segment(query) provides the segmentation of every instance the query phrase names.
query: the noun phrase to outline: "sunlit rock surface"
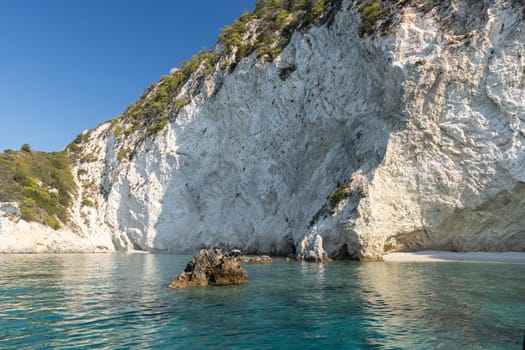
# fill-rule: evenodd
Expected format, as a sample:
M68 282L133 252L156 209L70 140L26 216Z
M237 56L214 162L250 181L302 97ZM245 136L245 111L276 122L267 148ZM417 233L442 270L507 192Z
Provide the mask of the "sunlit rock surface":
M82 154L96 154L97 161L77 164L73 172L84 170L79 179L80 190L73 211L74 230L66 229L59 235L76 247L77 240L105 249L186 252L213 246L237 247L247 254L304 254L301 242L311 234L320 236L327 256L339 258L375 259L390 251L428 249L479 251L525 250L525 76L525 33L522 4L505 1L454 1L426 10L408 5L399 13L400 21L387 35L359 37L360 14L357 7L346 0L331 26L314 27L306 33L297 33L275 62L263 62L252 55L240 62L234 71L222 77L218 70L198 87L199 92L168 126L142 143L129 134L127 144L136 145L130 160L118 160L123 136L115 136L107 122L85 135L89 139ZM24 231L10 219L0 222L0 251L26 249L22 232L8 247L1 237ZM341 185L348 189L344 197L327 210L326 201ZM87 193L96 201L96 208L81 206L81 197ZM282 67L295 68L285 79L277 74ZM54 249L42 237L43 249Z
M183 272L177 276L169 283L168 288L206 287L211 285L218 286L226 286L246 283L248 280L248 272L240 266L238 260L237 256L224 252L220 249L215 248L213 249L201 249L188 263Z

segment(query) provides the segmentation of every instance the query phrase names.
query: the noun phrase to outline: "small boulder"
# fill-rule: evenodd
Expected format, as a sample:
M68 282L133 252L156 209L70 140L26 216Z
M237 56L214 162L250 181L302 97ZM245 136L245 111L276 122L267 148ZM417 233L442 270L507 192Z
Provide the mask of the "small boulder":
M259 256L241 256L238 258L240 262L255 264L261 264L272 263L272 259L270 256L266 255L263 255Z
M188 262L183 272L173 279L167 287L171 288L202 287L210 285L224 286L229 285L242 284L248 281L248 272L239 265L237 258L234 254L225 253L220 249L214 249L202 249L192 260Z

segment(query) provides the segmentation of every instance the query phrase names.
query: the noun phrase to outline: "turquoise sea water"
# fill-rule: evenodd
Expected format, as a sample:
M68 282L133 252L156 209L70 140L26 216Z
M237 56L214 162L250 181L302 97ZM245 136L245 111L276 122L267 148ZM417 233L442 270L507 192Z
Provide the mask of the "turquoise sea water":
M74 254L70 255L0 255L0 349L7 349L154 349L469 349L520 349L525 327L525 265L488 263L385 263L334 262L324 265L277 260L271 265L244 265L249 273L249 284L240 286L184 290L166 289L170 279L181 271L190 257L184 256L143 254Z

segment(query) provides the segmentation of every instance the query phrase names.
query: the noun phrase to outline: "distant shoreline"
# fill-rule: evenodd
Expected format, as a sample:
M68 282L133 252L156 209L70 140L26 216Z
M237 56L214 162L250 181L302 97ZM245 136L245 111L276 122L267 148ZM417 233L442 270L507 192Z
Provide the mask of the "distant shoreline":
M391 253L383 256L384 262L447 262L454 261L469 262L514 263L525 264L525 252L463 252L437 251L426 250L424 251Z

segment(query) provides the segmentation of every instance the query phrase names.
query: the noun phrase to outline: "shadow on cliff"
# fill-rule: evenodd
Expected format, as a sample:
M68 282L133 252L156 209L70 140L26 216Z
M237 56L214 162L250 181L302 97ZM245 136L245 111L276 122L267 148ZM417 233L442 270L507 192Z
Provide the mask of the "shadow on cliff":
M403 74L383 47L371 41L368 46L358 43L357 31L355 37L333 36L331 45L339 50L352 49L351 54L343 59L334 60L324 47L314 53L330 57L315 61L319 66L309 67L307 62L284 80L271 74L272 66L264 68L250 67L254 71L243 76L234 74L208 102L198 117L192 116L191 125L175 126L175 133L185 134L186 142L193 142L194 149L188 144L181 146L185 153L168 186L172 191L162 199L163 205L156 228L158 233L154 240L155 249L171 251L187 251L210 246L236 247L251 252L285 255L293 252L309 231L312 218L330 195L357 173L362 173L371 183L376 169L384 160L391 134L406 129L407 118L403 113L401 102ZM326 236L341 235L328 244L335 244L338 258L360 257L363 241L353 229L351 222L356 216L360 200L356 200L349 219ZM202 139L203 147L191 138ZM307 44L313 46L317 43L306 39ZM284 51L283 60L290 59ZM178 135L176 140L185 140Z

